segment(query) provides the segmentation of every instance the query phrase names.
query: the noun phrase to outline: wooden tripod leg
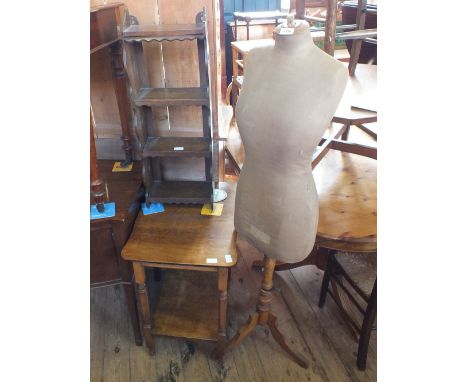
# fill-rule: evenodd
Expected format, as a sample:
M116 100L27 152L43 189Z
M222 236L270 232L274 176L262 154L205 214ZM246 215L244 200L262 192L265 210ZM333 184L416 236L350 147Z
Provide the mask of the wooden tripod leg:
M308 369L308 364L301 356L297 354L289 347L284 338L284 337L277 327L276 322L276 317L270 313L268 320L268 326L273 336L276 341L294 360L298 364L305 369Z
M257 325L258 323L258 316L259 318L258 312L254 314L249 316L249 318L246 325L243 326L229 342L226 346L225 348L225 352L227 352L231 350L242 342L253 330Z
M268 325L274 338L283 349L303 368L307 368L308 364L305 360L290 349L283 336L278 329L276 325L276 317L270 313L271 297L271 290L273 287L273 275L275 268L276 260L264 256L264 275L257 305L257 313L249 317L248 323L242 328L238 332L231 340L226 347L226 351L229 351L242 342L253 330L258 325Z

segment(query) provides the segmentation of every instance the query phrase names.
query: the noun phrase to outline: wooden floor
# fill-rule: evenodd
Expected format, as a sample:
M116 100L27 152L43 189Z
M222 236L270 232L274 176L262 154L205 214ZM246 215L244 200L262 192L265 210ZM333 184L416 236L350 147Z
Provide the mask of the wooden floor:
M191 342L180 339L156 337L156 356L150 357L145 347L135 347L129 318L127 313L123 291L119 285L91 290L91 381L118 382L169 382L178 381L199 382L298 381L376 381L376 333L372 333L367 371L359 371L355 365L357 348L344 326L334 303L329 297L323 310L318 308L318 297L323 273L314 266L306 266L292 271L277 272L274 278L275 286L279 290L273 294L272 310L277 315L280 329L289 339L291 346L302 353L309 361L309 369L305 370L296 365L280 348L271 337L267 329L259 328L239 347L225 356L222 362L217 362L209 356L215 344L200 342ZM261 281L261 273L251 269L251 262L262 257L246 243L240 242L241 255L237 266L233 269L229 295L228 328L228 338L234 335L236 329L243 325L254 308L257 294Z

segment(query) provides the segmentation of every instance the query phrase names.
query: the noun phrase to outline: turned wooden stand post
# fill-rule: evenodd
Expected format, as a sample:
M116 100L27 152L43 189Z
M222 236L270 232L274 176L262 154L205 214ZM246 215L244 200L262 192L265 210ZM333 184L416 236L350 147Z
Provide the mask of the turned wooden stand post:
M114 82L115 91L117 100L122 131L122 135L121 138L123 143L122 148L125 152L125 162L120 166L127 167L132 161L132 147L129 124L130 112L128 100L127 77L124 67L123 58L123 52L122 41L119 40L110 45L111 51Z
M146 284L145 269L143 265L137 262L133 262L133 266L135 278L135 281L137 285L137 291L139 298L140 302L141 316L143 323L143 334L147 348L148 348L150 355L155 355L155 344L152 332L151 313L150 309L149 296Z
M105 194L104 187L104 183L100 177L99 170L97 162L96 153L94 134L92 113L90 110L90 167L91 187L91 191L98 210L100 212L104 212L104 198Z
M299 355L294 352L287 344L283 336L277 327L276 322L277 317L273 315L270 310L271 300L271 291L273 287L273 275L275 268L276 260L264 256L264 273L262 285L259 295L257 306L257 312L250 316L246 325L242 327L227 345L226 347L226 351L230 351L236 346L240 344L253 330L258 325L267 325L277 343L302 367L306 369L308 368L308 363Z

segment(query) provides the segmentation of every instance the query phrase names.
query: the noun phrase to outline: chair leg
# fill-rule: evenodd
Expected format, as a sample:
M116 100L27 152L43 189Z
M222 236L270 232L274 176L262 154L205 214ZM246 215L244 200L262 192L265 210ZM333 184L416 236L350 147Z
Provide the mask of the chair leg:
M357 365L359 370L365 370L366 366L367 356L370 337L371 333L375 320L377 312L377 279L374 284L369 303L367 307L360 335L359 342L357 361Z
M319 301L319 307L321 308L324 306L328 290L329 287L333 263L333 254L331 254L328 260L327 267L324 274L321 289Z

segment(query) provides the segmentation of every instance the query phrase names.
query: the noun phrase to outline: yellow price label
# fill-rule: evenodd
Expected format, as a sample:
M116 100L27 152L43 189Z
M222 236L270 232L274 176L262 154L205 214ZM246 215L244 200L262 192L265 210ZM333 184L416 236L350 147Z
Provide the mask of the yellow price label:
M217 216L221 216L223 209L223 204L221 203L214 203L214 210L211 209L211 203L207 203L205 204L204 204L201 210L201 215Z
M128 172L132 171L133 165L133 163L130 163L127 167L123 167L121 166L122 162L115 162L113 167L112 172Z

